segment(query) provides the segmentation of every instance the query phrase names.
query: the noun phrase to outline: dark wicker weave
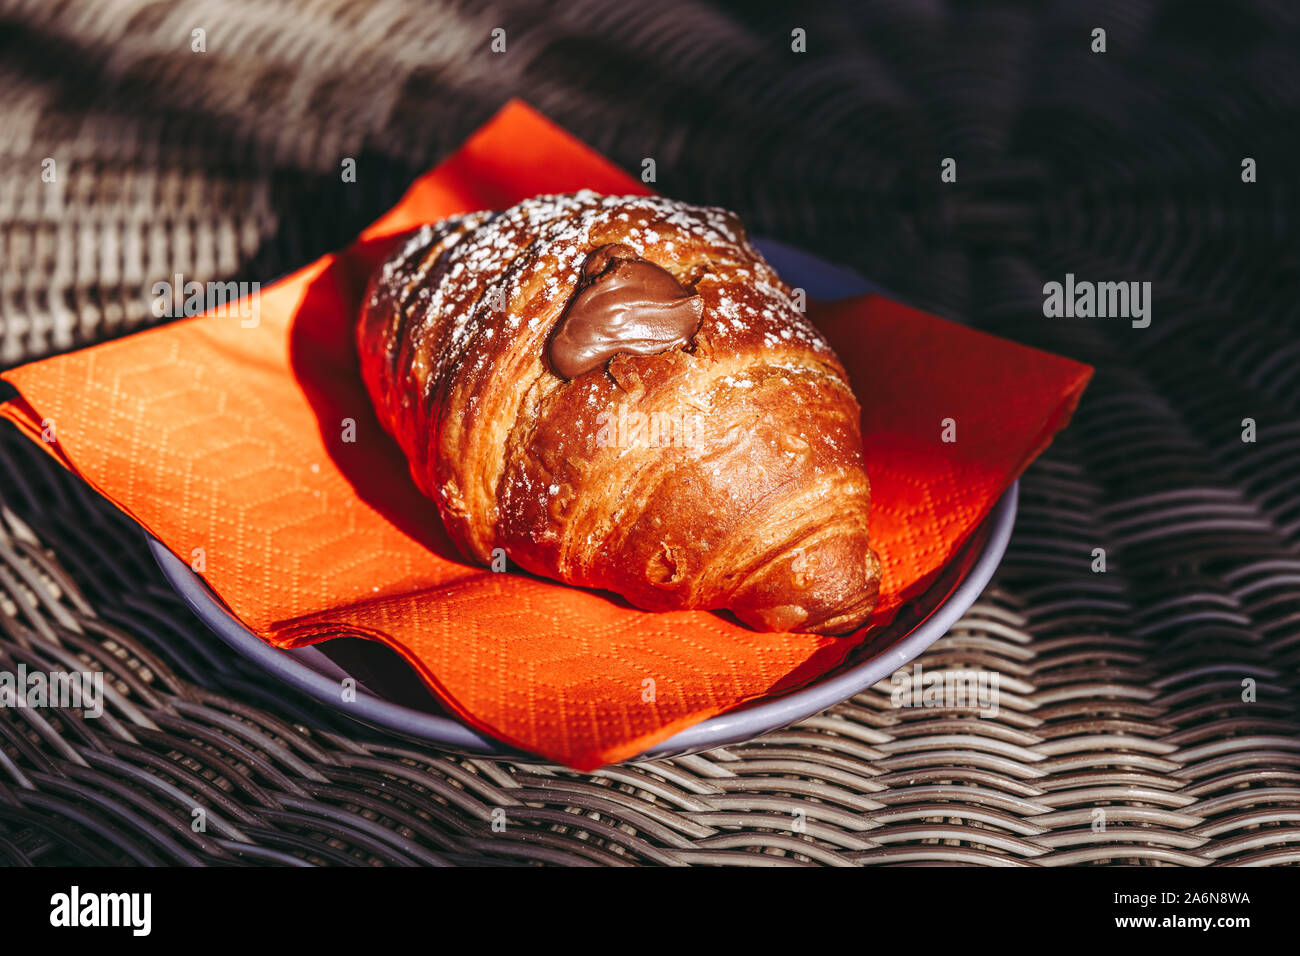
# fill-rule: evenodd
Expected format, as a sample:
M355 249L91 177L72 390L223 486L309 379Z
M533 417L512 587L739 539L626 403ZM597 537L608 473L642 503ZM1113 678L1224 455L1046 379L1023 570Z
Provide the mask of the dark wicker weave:
M1234 4L1180 21L1173 3L1124 1L1035 12L1024 4L879 4L849 17L807 14L802 24L704 9L567 4L548 18L523 6L385 4L366 16L358 3L243 4L203 25L191 4L116 3L0 6L0 366L105 338L148 322L148 283L172 275L269 279L348 239L507 97L519 93L629 168L654 155L664 192L736 207L754 228L853 264L916 304L1094 363L1099 372L1071 428L1025 476L1016 535L993 587L921 662L927 670L972 666L1002 674L999 716L894 708L883 685L798 726L722 752L582 773L438 754L325 711L244 663L202 627L161 579L137 527L6 426L0 428L0 669L103 669L114 693L100 721L65 710L0 710L0 863L567 864L1271 864L1300 862L1300 340L1295 187L1280 180L1300 140L1296 15L1285 3ZM1044 320L1041 284L1068 272L1099 280L1152 279L1157 293L1151 329L1112 320ZM959 189L938 185L938 159L959 157ZM809 30L809 54L791 61L790 26ZM506 26L512 52L494 59L485 36ZM1087 52L1092 25L1109 29L1106 59ZM358 157L359 182L339 184L339 157ZM58 188L39 183L42 157L58 159ZM192 27L206 26L208 53L188 52ZM1240 182L1244 155L1259 160L1260 182ZM1242 442L1242 418L1258 422L1258 441ZM1107 572L1092 573L1093 549L1106 548Z

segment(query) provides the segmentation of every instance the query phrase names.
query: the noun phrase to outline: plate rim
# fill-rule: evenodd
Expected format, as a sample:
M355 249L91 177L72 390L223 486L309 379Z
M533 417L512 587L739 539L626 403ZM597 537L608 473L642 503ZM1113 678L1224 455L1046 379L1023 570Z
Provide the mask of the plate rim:
M757 737L828 709L889 675L933 645L975 603L999 565L1009 543L1018 508L1019 480L1010 485L972 535L987 530L987 537L967 571L936 608L895 643L863 661L771 699L756 698L693 724L626 760L641 761L703 751ZM354 701L342 708L338 681L302 661L297 655L312 649L282 650L269 644L241 624L191 568L146 530L145 540L165 578L199 620L236 651L288 685L351 719L444 749L482 756L511 758L523 762L546 761L544 757L517 748L451 717L432 713L380 698L361 685ZM800 248L766 237L752 236L753 243L782 272L809 274L818 298L828 301L852 295L889 293L852 270L826 261ZM329 661L340 676L347 673Z
M1008 488L982 523L989 535L971 567L940 605L897 642L864 661L794 691L757 703L750 701L689 726L628 759L636 762L711 749L762 735L821 712L875 684L924 652L950 629L976 601L998 567L1008 545L1018 509L1019 480ZM297 690L355 720L446 748L484 756L514 757L534 761L546 759L514 747L451 717L434 714L385 700L362 688L348 708L339 708L339 682L308 666L288 651L273 647L241 624L216 598L203 580L153 536L144 531L146 541L163 574L196 616L228 645Z

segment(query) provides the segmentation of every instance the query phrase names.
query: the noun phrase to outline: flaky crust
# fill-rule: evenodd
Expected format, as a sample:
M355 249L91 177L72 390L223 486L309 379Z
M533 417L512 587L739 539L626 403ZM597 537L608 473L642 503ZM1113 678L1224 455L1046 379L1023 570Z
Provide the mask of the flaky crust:
M449 534L466 555L487 565L499 547L518 567L573 584L612 590L644 609L726 609L754 628L844 633L863 623L875 605L880 565L868 545L869 486L862 459L858 408L842 367L826 342L797 309L791 291L752 247L734 215L657 197L608 197L584 193L537 197L502 212L477 212L417 229L370 280L357 332L362 375L381 422L406 453L415 482L437 503ZM703 300L703 320L689 345L652 356L621 354L568 382L551 368L546 347L592 250L618 242L666 269Z

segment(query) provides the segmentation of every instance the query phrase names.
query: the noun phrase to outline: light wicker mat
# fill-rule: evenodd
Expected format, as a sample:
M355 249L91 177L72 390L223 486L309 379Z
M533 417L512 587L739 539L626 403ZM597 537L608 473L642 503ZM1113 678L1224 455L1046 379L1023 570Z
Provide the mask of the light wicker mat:
M999 580L951 633L919 660L926 672L975 668L1000 674L998 715L893 706L888 683L790 729L703 755L616 767L589 776L559 768L448 756L347 723L257 672L205 630L166 587L134 526L6 428L1 445L5 533L0 538L0 668L104 670L114 691L103 719L85 721L77 711L19 710L0 717L0 861L48 863L176 862L459 863L830 864L928 862L1033 865L1109 862L1202 865L1300 861L1300 738L1293 676L1283 673L1296 641L1251 623L1266 618L1289 569L1278 560L1139 612L1125 577L1049 571L1089 543L1070 534L1074 516L1095 507L1095 486L1060 460L1046 462L1027 479L1021 523ZM1257 680L1257 703L1240 702L1242 675ZM206 832L191 830L196 807L206 814Z

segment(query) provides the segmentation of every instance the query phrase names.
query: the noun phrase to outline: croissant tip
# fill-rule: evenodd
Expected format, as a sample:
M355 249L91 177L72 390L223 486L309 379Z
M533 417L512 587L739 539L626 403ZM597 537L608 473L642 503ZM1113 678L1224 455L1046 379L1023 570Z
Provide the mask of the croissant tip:
M768 572L746 592L733 610L743 622L757 630L843 635L855 632L869 620L877 603L880 574L879 557L868 547L862 555L862 543L841 539L827 543L822 553L827 560L824 575L809 582L804 573L791 571L789 565L769 566ZM850 557L843 564L835 562L834 557ZM861 572L853 573L853 567L861 568Z
M821 620L811 621L808 610L798 604L787 604L741 612L736 615L745 623L755 630L770 632L816 633L829 636L841 636L853 633L866 623L874 609L875 601L874 597L864 602L856 602L854 610Z

